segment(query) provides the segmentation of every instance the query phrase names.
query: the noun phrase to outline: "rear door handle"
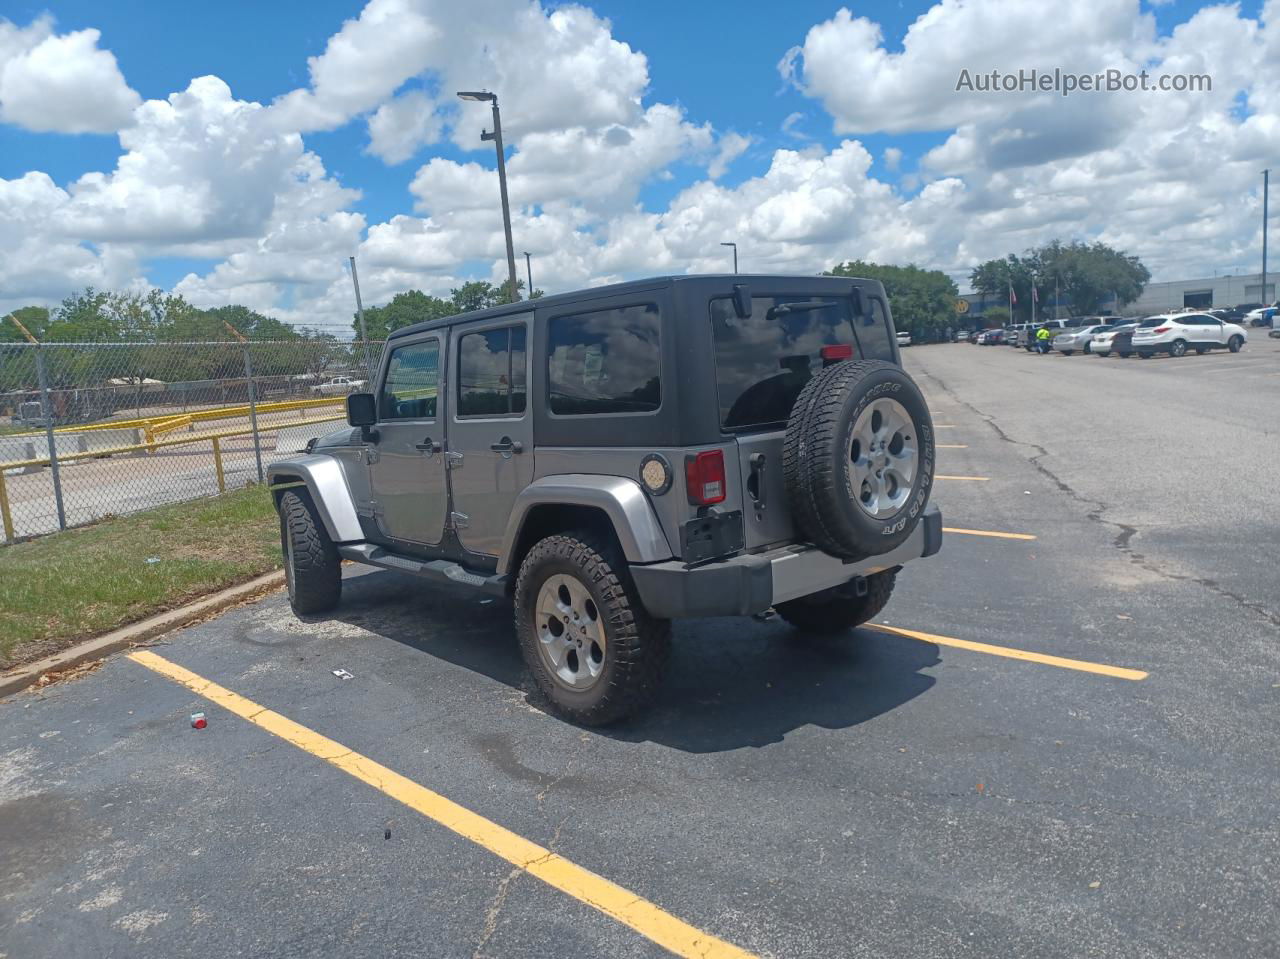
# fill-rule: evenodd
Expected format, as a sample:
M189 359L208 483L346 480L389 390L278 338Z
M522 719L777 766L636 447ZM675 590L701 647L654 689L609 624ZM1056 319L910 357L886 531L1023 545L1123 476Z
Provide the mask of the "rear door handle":
M415 444L415 448L426 453L429 457L442 448L439 445L435 444L431 437L427 437L420 444Z
M490 445L491 450L505 455L509 455L513 453L523 453L523 444L519 441L514 441L508 436L503 436L501 440Z

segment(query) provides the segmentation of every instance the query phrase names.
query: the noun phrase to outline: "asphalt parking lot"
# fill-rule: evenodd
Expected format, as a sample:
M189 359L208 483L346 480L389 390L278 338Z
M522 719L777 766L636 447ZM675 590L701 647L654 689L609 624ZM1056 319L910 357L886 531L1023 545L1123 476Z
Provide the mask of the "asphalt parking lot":
M934 496L951 530L940 555L904 570L883 622L898 632L864 629L844 639L801 640L781 621L705 620L680 623L665 688L653 712L609 730L581 730L545 715L524 680L505 604L381 572L348 571L343 605L332 619L298 622L279 594L181 632L142 654L116 656L88 677L0 703L0 956L33 956L797 956L1273 956L1280 936L1280 723L1280 605L1275 598L1280 341L1257 339L1241 354L1149 360L1048 356L961 344L909 348L904 362L928 394L942 448Z

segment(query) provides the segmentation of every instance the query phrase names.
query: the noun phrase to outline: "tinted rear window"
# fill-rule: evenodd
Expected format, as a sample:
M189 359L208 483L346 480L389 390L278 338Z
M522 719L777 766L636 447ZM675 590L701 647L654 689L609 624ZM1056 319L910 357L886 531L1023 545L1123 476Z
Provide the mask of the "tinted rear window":
M1138 326L1140 328L1154 328L1166 322L1168 322L1162 318L1150 318L1142 321Z
M851 345L854 359L864 357L893 358L884 306L879 300L868 300L872 313L860 318L856 336L851 301L845 297L789 295L776 297L762 296L752 298L752 316L738 319L731 298L712 299L710 308L715 346L717 385L721 424L726 431L784 425L803 385L825 365L820 351L824 346ZM825 306L789 313L769 313L788 304L820 302Z

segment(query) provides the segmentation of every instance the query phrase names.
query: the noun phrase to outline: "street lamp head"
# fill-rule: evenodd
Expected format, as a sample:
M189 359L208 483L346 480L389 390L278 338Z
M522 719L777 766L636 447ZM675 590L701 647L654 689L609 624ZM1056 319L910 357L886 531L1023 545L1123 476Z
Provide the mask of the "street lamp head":
M736 248L736 242L721 242L720 245L722 245Z
M483 91L458 91L457 96L462 99L472 101L496 101L496 94Z

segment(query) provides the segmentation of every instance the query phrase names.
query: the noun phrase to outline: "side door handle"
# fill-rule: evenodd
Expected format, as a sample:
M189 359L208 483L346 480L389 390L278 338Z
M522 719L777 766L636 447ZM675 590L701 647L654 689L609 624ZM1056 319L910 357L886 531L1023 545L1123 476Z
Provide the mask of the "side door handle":
M491 450L507 456L514 453L523 453L523 444L519 441L514 441L508 436L503 436L500 441L490 445Z
M421 443L415 444L415 448L426 453L428 457L432 456L442 448L440 445L435 443L431 437L426 437Z

